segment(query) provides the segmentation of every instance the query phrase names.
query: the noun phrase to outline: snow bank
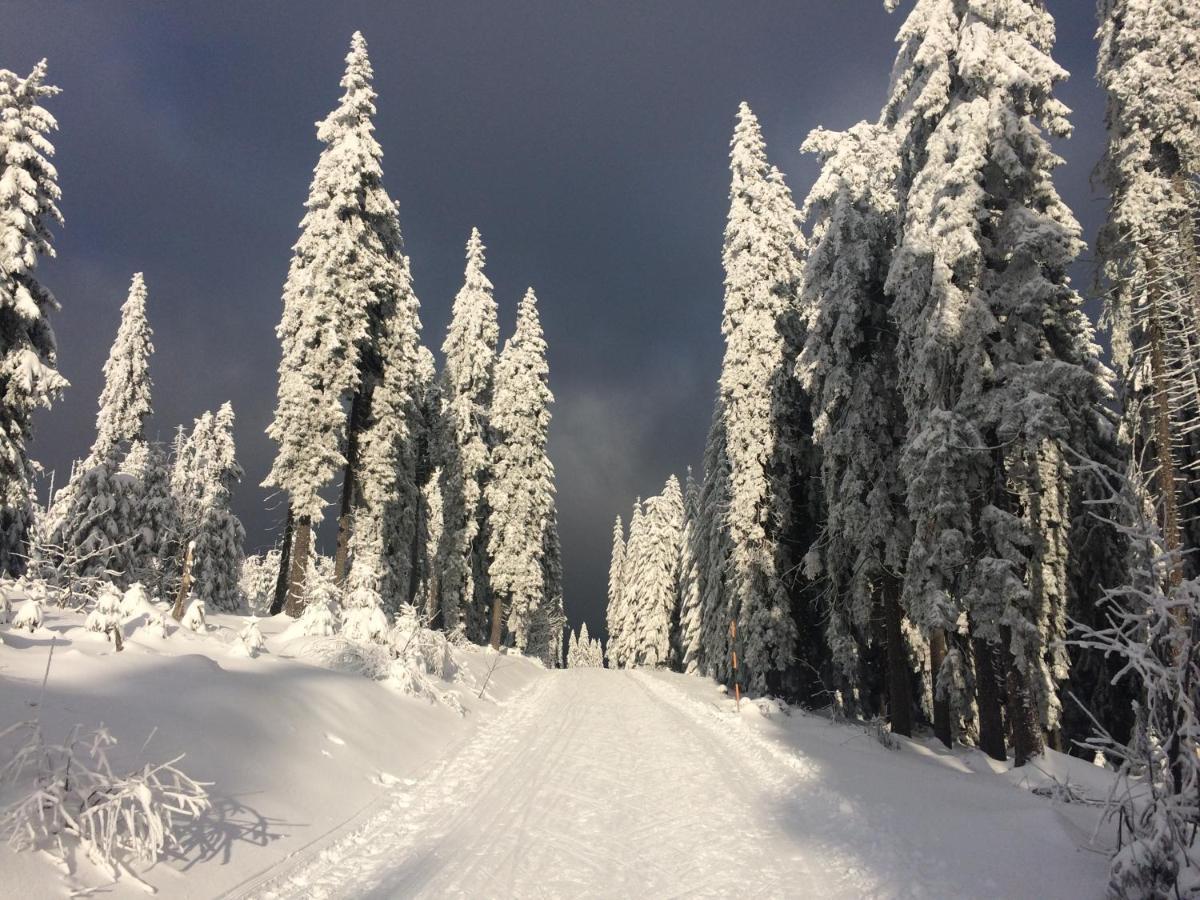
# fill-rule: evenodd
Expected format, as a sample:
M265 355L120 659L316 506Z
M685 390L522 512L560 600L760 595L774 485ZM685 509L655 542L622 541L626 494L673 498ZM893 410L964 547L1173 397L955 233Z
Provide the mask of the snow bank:
M292 620L282 616L256 621L265 646L252 658L241 636L250 618L211 613L207 632L193 633L168 618L167 638L139 602L140 614L124 622L124 652L117 653L104 635L85 630L83 614L43 606L44 624L32 633L0 625L0 727L39 716L48 741L63 741L77 722L89 730L102 724L120 741L109 753L114 769L125 771L185 754L178 766L196 781L208 782L212 808L198 820L184 822L178 851L138 874L169 897L211 897L231 890L303 848L329 840L386 801L397 785L418 776L467 737L508 697L547 673L521 657L505 658L495 668L482 700L477 695L495 655L478 647L454 648L454 660L461 669L456 682L438 682L463 709L404 694L379 678L373 648L353 648L341 638L281 639ZM105 883L104 876L76 859L72 875L55 870L43 857L0 847L0 878L5 896L48 897ZM44 702L38 703L51 639L56 643ZM145 896L135 883L127 880L113 889L112 896Z

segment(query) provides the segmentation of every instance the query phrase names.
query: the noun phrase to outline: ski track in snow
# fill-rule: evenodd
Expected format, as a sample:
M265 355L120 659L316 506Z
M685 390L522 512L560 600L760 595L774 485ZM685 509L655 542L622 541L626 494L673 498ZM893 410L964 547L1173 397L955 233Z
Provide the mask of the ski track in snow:
M783 745L774 743L718 707L691 698L661 679L634 671L579 669L552 673L520 696L420 781L398 789L391 803L357 830L301 858L292 868L251 889L262 900L355 897L822 897L987 896L987 885L961 881L964 874L907 846L899 832L904 818L888 806L867 809L822 784L819 768Z

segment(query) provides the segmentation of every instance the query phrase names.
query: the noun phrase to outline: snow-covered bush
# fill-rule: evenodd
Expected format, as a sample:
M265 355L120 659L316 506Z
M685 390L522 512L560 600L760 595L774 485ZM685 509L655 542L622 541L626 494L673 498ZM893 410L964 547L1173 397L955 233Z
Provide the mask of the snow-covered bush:
M22 604L12 621L12 628L29 631L31 633L41 627L43 619L42 600L37 597L29 597Z
M239 635L239 645L248 657L255 658L265 647L265 641L257 623L257 617L251 616L249 621Z
M168 637L170 633L169 624L169 616L167 612L161 610L155 612L153 616L150 618L148 627L151 634L164 639Z
M342 635L348 639L361 642L373 642L384 643L388 641L389 624L378 592L366 586L353 588L348 594L343 605Z
M204 784L192 779L175 766L182 757L120 775L113 773L106 751L117 742L103 726L85 735L77 724L64 744L47 744L39 721L20 722L0 732L0 756L9 760L0 770L0 785L13 791L19 798L0 812L0 835L16 850L40 850L66 861L76 846L114 881L122 875L137 879L127 866L130 862L152 863L160 858L165 850L179 847L177 830L184 819L198 817L210 807Z
M154 610L146 590L140 582L133 582L122 596L120 603L120 612L123 618L127 618L146 613L153 613Z
M250 555L245 558L242 564L239 581L239 589L244 596L251 614L257 616L267 616L273 599L280 564L281 552L276 549L262 554Z
M89 631L108 634L114 629L120 628L122 617L122 593L115 585L109 584L101 589L94 608L90 611L85 621L85 628Z
M193 597L181 622L181 626L195 632L203 633L207 632L206 607L203 600Z
M446 704L462 714L462 707L456 694L442 690L438 682L455 681L459 675L459 668L452 651L452 646L445 634L425 628L413 606L404 604L390 637L393 658L389 668L387 680L388 684L406 694Z
M285 631L283 637L289 639L300 637L331 636L337 633L339 622L338 590L332 581L321 578L310 578L304 587L305 606L300 618Z

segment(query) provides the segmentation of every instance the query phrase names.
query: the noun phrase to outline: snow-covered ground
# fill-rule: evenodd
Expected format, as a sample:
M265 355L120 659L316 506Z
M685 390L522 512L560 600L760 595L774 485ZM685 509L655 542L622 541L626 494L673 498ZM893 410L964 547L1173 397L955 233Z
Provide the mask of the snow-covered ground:
M210 632L204 636L178 628L165 640L128 623L125 650L117 655L103 636L83 630L83 615L47 609L46 627L32 635L0 625L0 728L40 714L48 740L64 740L74 723L107 726L120 743L108 753L116 771L186 755L178 766L195 779L211 782L212 811L184 830L183 852L141 873L166 898L209 898L224 895L291 855L307 852L367 816L407 779L417 779L545 672L539 665L519 657L499 659L482 700L477 696L495 656L475 647L455 652L465 669L460 683L443 685L460 697L464 713L411 696L356 673L354 654L335 654L337 642L310 638L285 641L280 634L292 621L284 617L259 621L269 651L249 659L236 638L246 619L236 616L209 616ZM83 861L73 876L64 876L40 854L16 853L0 844L0 898L57 896L105 881ZM37 706L51 638L56 642L44 702ZM146 896L135 884L128 882L105 896Z
M181 630L165 640L136 629L120 655L70 613L52 613L44 630L29 636L0 626L0 726L39 713L51 736L62 736L74 723L107 724L121 741L113 760L127 766L187 753L180 768L212 785L213 810L183 834L183 851L142 873L166 897L585 897L750 896L775 897L1102 897L1108 868L1103 839L1090 843L1100 807L1057 800L1030 791L1068 779L1083 796L1103 798L1109 778L1103 770L1052 753L1038 768L1014 773L971 751L947 752L931 741L903 741L889 750L863 729L762 702L734 702L709 681L662 672L585 669L551 672L519 657L501 657L482 700L476 696L495 657L483 650L462 650L463 680L444 686L461 697L464 715L354 673L353 653L330 657L328 644L282 639L286 618L263 622L269 652L251 660L237 650L238 617L213 616L214 631L203 637ZM83 864L68 878L37 855L0 850L0 895L51 897L103 882ZM58 636L45 701L37 708L49 642ZM142 895L134 883L125 883L109 895Z

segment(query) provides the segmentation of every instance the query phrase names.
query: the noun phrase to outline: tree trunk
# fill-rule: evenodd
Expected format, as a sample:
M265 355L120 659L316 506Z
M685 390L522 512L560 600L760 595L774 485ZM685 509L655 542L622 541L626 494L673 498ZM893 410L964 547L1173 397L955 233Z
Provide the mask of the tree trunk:
M1006 760L1006 747L1000 690L995 663L995 646L989 642L978 638L972 638L975 662L978 706L980 723L980 749L992 758L1002 762Z
M291 554L294 525L292 509L289 503L285 523L285 528L282 541L280 561L272 603L269 610L270 615L274 616L282 612L286 601L288 582L290 571L289 565Z
M492 648L498 650L501 644L503 603L501 593L495 592L492 596L491 627L489 644Z
M194 543L189 541L186 548L183 565L183 570L175 604L172 613L173 618L180 622L184 614L184 607L191 590L192 582L193 549Z
M301 516L295 526L292 556L290 563L289 585L286 606L288 615L293 618L299 617L304 609L304 593L311 539L311 519L306 516Z
M1036 712L1033 708L1025 677L1018 669L1015 658L1009 650L1011 638L1009 630L1005 627L1002 631L1003 652L1007 665L1007 701L1008 715L1012 730L1012 738L1014 753L1014 767L1020 767L1030 760L1044 752L1043 737Z
M339 587L343 587L348 573L349 543L352 527L352 517L356 487L356 474L358 466L358 454L359 436L367 416L367 389L364 383L356 392L352 401L348 419L346 460L341 491L334 569L334 580Z
M887 574L884 578L883 593L890 721L893 732L911 738L913 726L911 680L902 631L902 613L899 602L901 583L897 577Z
M1177 556L1169 575L1170 585L1177 586L1182 581L1182 561L1178 557L1180 546L1180 536L1178 502L1176 491L1175 466L1171 443L1171 433L1169 389L1163 345L1164 335L1159 310L1160 293L1154 282L1157 277L1154 267L1151 267L1151 316L1149 332L1151 367L1154 397L1155 451L1158 463L1158 481L1163 507L1163 534L1165 550Z
M931 680L933 691L934 731L937 738L947 747L952 747L952 731L950 719L950 708L949 697L938 697L938 676L947 652L945 632L935 627L930 634Z

